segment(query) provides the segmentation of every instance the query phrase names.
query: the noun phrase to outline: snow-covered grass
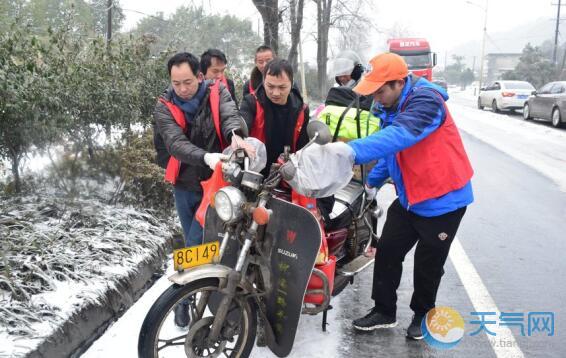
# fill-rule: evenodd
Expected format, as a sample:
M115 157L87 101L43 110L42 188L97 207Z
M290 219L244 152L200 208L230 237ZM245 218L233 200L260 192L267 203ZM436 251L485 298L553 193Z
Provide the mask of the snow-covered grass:
M173 234L171 224L148 213L127 207L116 207L91 199L76 199L70 202L54 195L44 194L0 200L0 313L0 356L23 356L64 323L66 319L86 304L97 301L107 290L114 290L118 279L135 275L137 266L142 262L149 261L157 255L164 256L165 241Z

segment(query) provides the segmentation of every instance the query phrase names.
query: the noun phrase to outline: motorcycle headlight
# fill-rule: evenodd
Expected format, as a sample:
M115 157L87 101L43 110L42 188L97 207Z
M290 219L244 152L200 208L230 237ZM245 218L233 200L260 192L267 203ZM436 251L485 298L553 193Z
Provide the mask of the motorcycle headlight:
M225 222L232 222L237 220L241 218L243 214L243 206L246 200L243 193L236 188L228 186L220 189L215 195L214 202L214 206L217 213L221 220Z

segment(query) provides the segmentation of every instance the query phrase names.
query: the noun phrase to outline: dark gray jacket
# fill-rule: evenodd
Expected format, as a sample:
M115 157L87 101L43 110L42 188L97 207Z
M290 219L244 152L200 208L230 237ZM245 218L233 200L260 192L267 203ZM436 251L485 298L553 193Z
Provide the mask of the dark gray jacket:
M195 117L188 126L188 130L186 134L176 122L166 105L159 100L154 111L154 143L157 153L157 162L161 167L166 168L170 154L181 162L180 172L175 186L190 191L203 191L200 182L209 178L212 172L204 161L204 153L221 152L220 142L213 121L209 99L211 82L205 80L205 84L208 88ZM225 144L230 144L233 129L239 135L244 137L248 135L247 126L238 111L234 102L225 86L221 82L220 87L220 116L221 130ZM173 88L168 87L161 96L165 101L171 101Z

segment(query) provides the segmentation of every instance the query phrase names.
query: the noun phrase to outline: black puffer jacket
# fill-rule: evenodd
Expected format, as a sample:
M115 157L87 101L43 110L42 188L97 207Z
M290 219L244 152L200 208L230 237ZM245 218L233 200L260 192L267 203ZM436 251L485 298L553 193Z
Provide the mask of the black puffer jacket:
M161 167L166 168L170 154L181 162L180 172L175 186L189 191L203 191L200 182L209 178L212 172L204 161L204 153L220 152L220 142L217 136L210 107L210 87L213 82L205 81L204 83L208 88L195 117L190 123L186 135L176 122L166 105L159 100L154 111L154 143L157 153L157 162ZM220 117L221 129L225 142L229 145L233 129L240 136L247 136L247 127L228 91L221 82L220 87ZM169 87L160 97L171 102L173 88Z

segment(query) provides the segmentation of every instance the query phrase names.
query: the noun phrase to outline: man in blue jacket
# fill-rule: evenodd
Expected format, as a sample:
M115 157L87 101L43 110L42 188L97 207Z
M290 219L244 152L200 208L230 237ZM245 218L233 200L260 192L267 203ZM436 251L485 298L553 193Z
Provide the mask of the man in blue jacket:
M422 339L421 323L427 312L435 307L436 296L449 250L467 206L473 202L471 179L473 172L457 129L445 103L449 96L443 89L417 76L409 75L407 65L401 56L386 52L370 60L371 70L353 90L359 94L373 96L372 112L381 119L381 130L368 137L352 141L348 143L355 153L356 165L380 160L368 176L366 187L368 194L374 196L377 189L389 178L393 179L398 197L389 207L381 238L374 246L375 258L372 295L375 305L367 315L352 322L356 329L365 331L396 326L396 291L400 283L403 259L416 243L414 266L414 290L410 306L414 313L412 321L407 330L407 338Z

